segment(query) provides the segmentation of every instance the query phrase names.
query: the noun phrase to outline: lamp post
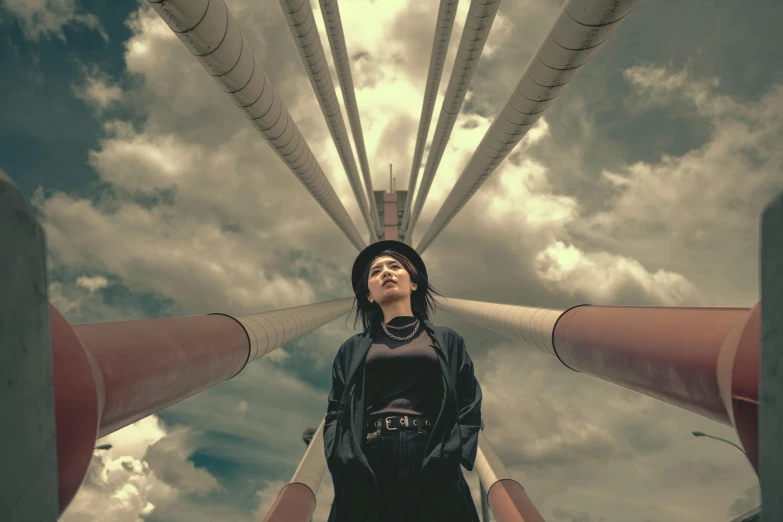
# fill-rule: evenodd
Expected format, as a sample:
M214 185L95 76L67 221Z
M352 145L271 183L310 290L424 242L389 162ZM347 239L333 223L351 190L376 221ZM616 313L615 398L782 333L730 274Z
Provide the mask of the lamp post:
M740 516L740 517L731 522L759 522L761 508L760 506ZM747 456L746 452L738 445L728 440L710 435L700 431L693 431L692 434L696 437L705 437L710 438L727 443L735 447L745 455Z
M728 440L710 435L700 431L693 431L692 434L696 437L705 437L710 438L724 442L731 445L735 447L745 455L745 451L738 445Z

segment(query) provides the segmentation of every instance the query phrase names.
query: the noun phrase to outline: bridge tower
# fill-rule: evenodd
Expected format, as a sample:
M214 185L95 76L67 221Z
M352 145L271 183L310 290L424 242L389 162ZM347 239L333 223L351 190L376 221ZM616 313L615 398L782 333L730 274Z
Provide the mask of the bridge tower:
M406 190L395 190L396 178L392 178L392 164L390 164L389 185L391 191L376 190L374 193L379 220L383 228L383 240L396 240L401 241L400 232L408 191Z

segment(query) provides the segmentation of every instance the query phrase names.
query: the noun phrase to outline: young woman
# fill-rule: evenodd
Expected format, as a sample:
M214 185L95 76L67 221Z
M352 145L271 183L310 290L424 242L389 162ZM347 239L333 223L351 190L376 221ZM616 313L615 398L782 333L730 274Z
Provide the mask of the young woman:
M340 348L334 362L323 437L328 466L333 478L335 495L328 522L479 522L478 514L459 464L472 471L475 460L481 421L481 391L462 337L450 328L432 326L429 319L434 303L425 265L412 247L396 241L382 241L369 245L356 259L351 274L357 309L355 326L360 317L365 331L348 339Z

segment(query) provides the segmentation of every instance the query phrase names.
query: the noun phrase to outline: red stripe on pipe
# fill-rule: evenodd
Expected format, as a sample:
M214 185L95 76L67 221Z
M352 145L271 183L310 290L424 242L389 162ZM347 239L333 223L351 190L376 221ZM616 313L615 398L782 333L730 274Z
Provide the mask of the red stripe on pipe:
M106 389L106 400L100 424L99 437L106 435L232 377L242 369L248 357L249 345L245 330L237 321L225 316L213 315L77 325L73 327L83 344L94 356L100 368Z
M315 494L306 486L299 483L292 483L285 486L280 492L273 505L262 522L309 522L315 508Z
M82 484L90 463L98 430L104 392L99 370L95 361L82 345L71 327L64 318L53 306L49 305L50 328L52 343L53 383L54 385L59 509L60 515L69 504Z
M491 509L495 519L499 522L544 522L544 519L527 495L523 487L516 481L509 479L501 479L493 484L487 493L487 500Z
M627 388L728 425L732 424L720 395L717 378L717 360L723 343L730 331L739 323L747 319L750 309L746 308L613 307L590 306L574 308L565 312L555 325L554 338L555 351L562 362L572 369Z
M761 325L761 309L759 301L752 309L739 340L733 366L731 392L734 423L738 436L749 460L758 475L759 469L758 456L758 415L759 393L760 347Z

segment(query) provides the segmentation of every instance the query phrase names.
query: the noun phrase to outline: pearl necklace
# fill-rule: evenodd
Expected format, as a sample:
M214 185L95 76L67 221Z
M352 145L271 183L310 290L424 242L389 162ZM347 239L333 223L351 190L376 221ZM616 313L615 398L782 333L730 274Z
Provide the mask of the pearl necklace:
M381 325L385 333L391 338L395 340L402 341L408 340L412 338L417 332L419 328L420 323L417 318L413 323L401 327L389 326L382 322ZM412 326L415 325L413 332L407 336L403 337L399 337L394 335L389 332L388 328L399 330Z

